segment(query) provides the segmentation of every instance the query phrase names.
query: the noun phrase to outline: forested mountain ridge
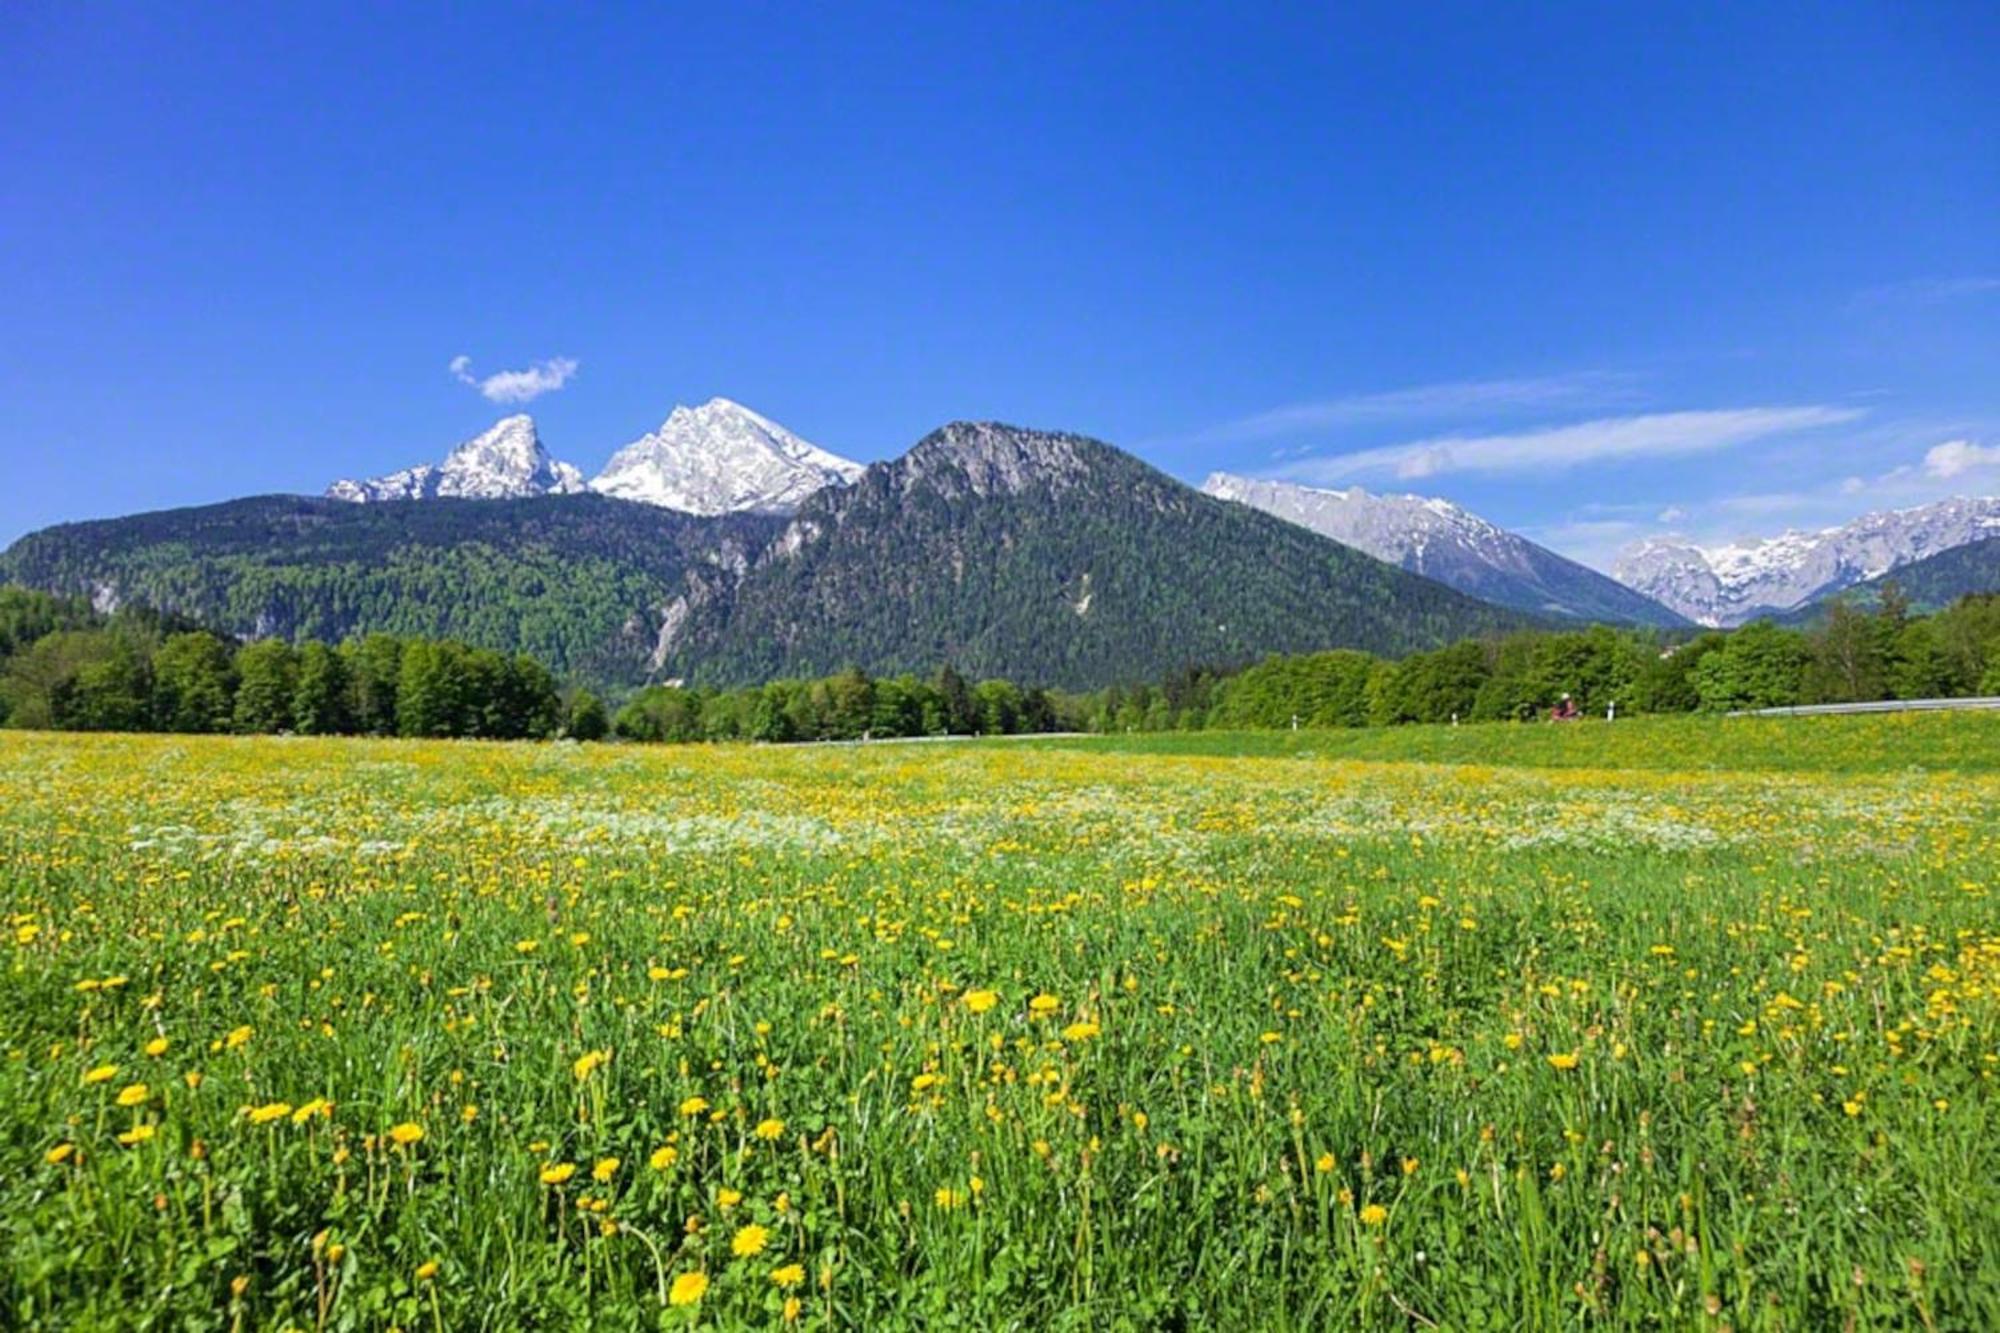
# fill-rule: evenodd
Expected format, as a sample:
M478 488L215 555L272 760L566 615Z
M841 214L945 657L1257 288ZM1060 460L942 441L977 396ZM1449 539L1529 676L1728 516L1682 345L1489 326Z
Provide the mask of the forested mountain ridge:
M1083 437L964 422L933 433L902 457L809 496L792 517L747 513L700 516L593 493L375 504L275 495L54 527L26 536L0 556L0 579L112 606L140 602L240 637L336 640L378 630L533 655L563 677L618 690L665 677L734 684L860 667L872 673L926 672L947 661L969 674L1080 688L1157 677L1193 663L1235 664L1273 653L1351 647L1392 655L1536 622L1401 570L1266 513L1207 497L1126 453Z
M588 493L491 500L441 499L379 506L279 494L58 526L25 536L0 556L0 580L90 599L102 608L135 601L186 616L234 636L334 640L369 631L462 639L475 645L532 654L563 675L606 684L635 684L646 676L663 606L684 589L691 574L727 578L767 542L782 520L760 515L696 516Z
M1899 567L1811 603L1778 619L1784 624L1813 624L1825 618L1834 604L1844 601L1863 608L1879 605L1885 588L1892 586L1911 609L1928 612L1949 606L1962 597L2000 592L2000 535L1960 545Z
M659 663L666 673L721 684L824 673L852 664L877 673L921 671L948 660L975 677L993 675L1075 688L1141 679L1197 662L1238 662L1274 652L1357 646L1391 654L1533 622L1529 618L1470 598L1259 511L1208 497L1108 444L1074 435L963 421L935 431L899 459L871 466L854 484L810 496L775 542L732 587L692 597L671 611Z

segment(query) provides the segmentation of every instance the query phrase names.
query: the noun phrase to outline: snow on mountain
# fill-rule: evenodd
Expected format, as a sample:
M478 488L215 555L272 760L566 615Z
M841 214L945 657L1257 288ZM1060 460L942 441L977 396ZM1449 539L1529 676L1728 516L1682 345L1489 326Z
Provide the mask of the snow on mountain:
M586 487L578 468L552 459L540 441L534 420L525 414L505 418L485 432L457 446L440 465L424 464L372 479L335 481L325 492L331 498L360 502L448 497L488 499L582 492Z
M864 470L862 465L822 450L768 419L728 399L716 397L696 409L678 405L659 429L620 449L589 486L608 495L701 515L746 511L788 513L809 495L827 485L852 483Z
M1443 499L1404 494L1372 494L1361 488L1325 489L1215 472L1201 487L1206 494L1254 507L1473 596L1523 610L1588 619L1659 625L1682 623L1677 615L1652 600Z
M1869 513L1847 524L1812 532L1789 530L1777 536L1706 547L1677 536L1650 537L1623 550L1612 570L1618 580L1705 625L1729 626L1790 609L1954 547L2000 534L2000 497L1956 498L1907 509Z

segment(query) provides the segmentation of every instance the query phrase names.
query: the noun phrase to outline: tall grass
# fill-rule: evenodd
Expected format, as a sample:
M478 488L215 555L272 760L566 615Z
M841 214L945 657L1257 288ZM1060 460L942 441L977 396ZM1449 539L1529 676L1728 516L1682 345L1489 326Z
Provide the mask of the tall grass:
M0 950L0 1322L9 1327L473 1328L592 1327L1119 1328L1990 1327L2000 1323L2000 1137L1995 1094L2000 776L1945 770L1928 723L1788 720L1727 752L1674 725L1516 730L1530 745L1596 747L1576 767L1413 764L1245 742L1234 757L1126 744L640 749L485 744L26 736L0 738ZM1428 760L1475 732L1350 739Z

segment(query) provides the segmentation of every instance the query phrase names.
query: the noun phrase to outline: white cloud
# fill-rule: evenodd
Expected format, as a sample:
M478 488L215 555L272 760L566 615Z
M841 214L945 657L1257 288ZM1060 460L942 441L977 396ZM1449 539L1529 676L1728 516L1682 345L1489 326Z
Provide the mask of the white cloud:
M465 384L476 387L490 402L507 404L524 403L565 386L579 369L579 363L572 358L554 357L521 370L503 371L479 379L471 373L471 357L461 354L452 358L448 368L453 377Z
M1479 414L1626 401L1632 376L1605 372L1582 372L1574 374L1534 378L1450 382L1287 405L1204 429L1179 439L1183 444L1228 443L1288 437L1306 432L1373 423L1439 421Z
M1658 513L1657 522L1664 524L1672 524L1684 520L1687 516L1687 510L1677 505L1670 505Z
M1936 445L1927 451L1923 460L1923 469L1927 475L1940 480L1948 480L1976 470L2000 466L2000 445L1983 446L1964 439L1958 439Z
M1857 409L1811 405L1661 413L1611 418L1508 434L1438 437L1294 463L1288 473L1309 480L1332 480L1370 472L1388 472L1406 480L1457 472L1503 472L1536 469L1560 469L1603 460L1683 456L1729 448L1763 438L1854 421L1863 414Z

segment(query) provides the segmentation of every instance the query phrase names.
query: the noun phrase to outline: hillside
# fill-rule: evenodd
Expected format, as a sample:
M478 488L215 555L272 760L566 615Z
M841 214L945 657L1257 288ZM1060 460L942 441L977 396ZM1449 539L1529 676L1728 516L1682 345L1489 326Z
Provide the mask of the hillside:
M1884 584L1894 583L1917 611L1931 611L1948 606L1964 595L1979 593L2000 593L2000 536L1963 544L1900 567L1808 605L1780 619L1787 623L1804 624L1818 620L1836 599L1862 606L1874 605Z
M534 654L560 673L606 683L632 683L645 678L662 606L688 586L689 577L726 578L774 533L782 520L753 515L698 517L591 493L488 500L434 499L418 503L361 504L291 496L266 496L54 527L24 537L0 556L0 580L90 598L102 608L134 601L187 616L235 635L338 638L368 630L462 639L478 645Z
M923 669L948 659L967 673L1081 688L1156 676L1193 662L1235 662L1275 652L1354 646L1392 654L1532 622L1528 617L1482 603L1264 513L1201 494L1116 448L1089 439L988 424L956 423L931 434L900 459L871 467L853 486L816 493L734 589L697 594L671 610L662 640L666 672L720 683L827 672L852 663L876 672Z
M1205 493L1262 510L1477 598L1531 613L1608 623L1674 628L1690 624L1685 618L1657 601L1445 500L1409 494L1372 494L1359 487L1328 489L1217 472L1202 486Z

